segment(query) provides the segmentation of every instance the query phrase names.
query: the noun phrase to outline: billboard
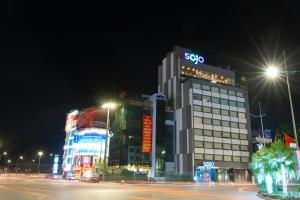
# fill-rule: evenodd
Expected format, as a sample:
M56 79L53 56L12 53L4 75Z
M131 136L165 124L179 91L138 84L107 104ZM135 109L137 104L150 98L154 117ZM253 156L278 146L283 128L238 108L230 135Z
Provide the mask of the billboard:
M145 153L150 153L152 150L152 116L149 116L143 115L143 121L142 138L142 152Z
M88 108L84 110L83 110L78 117L77 127L78 129L85 128L106 128L106 111L101 109L93 108Z
M68 132L75 128L76 128L77 124L78 114L79 113L78 110L74 110L76 111L73 111L67 114L66 119L65 131Z
M81 156L81 166L84 167L91 167L92 165L92 156Z

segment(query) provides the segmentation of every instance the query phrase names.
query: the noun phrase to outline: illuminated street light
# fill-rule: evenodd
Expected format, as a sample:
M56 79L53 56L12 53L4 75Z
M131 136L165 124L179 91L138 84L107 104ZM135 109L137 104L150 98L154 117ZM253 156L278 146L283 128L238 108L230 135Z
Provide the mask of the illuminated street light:
M4 152L3 155L7 155L7 152Z
M109 115L110 109L114 109L116 107L116 103L112 102L106 102L108 103L104 103L102 106L103 109L107 109L107 115L106 130L105 145L104 158L103 163L103 167L102 178L104 182L105 179L106 166L107 160L107 149L109 137L109 123L110 125Z
M18 172L18 168L19 160L22 160L23 158L23 156L19 156L17 160L16 173Z
M40 173L40 160L43 154L42 150L41 152L40 150L38 153L39 158L38 165L38 173Z
M279 75L279 69L277 67L273 66L268 66L265 71L266 76L272 79L277 78Z

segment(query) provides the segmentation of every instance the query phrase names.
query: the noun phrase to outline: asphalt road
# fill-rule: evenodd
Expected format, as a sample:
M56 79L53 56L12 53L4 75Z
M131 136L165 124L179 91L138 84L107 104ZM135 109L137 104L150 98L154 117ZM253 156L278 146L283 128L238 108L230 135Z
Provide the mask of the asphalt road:
M128 200L157 200L161 199L172 200L181 200L186 199L191 200L196 199L207 200L205 199L215 200L219 199L226 200L252 200L261 199L256 196L257 190L255 186L243 184L242 185L232 184L198 184L176 183L149 184L141 183L137 184L103 183L85 183L77 181L51 180L41 178L24 176L0 176L0 199L3 200L91 200L119 200L123 199Z

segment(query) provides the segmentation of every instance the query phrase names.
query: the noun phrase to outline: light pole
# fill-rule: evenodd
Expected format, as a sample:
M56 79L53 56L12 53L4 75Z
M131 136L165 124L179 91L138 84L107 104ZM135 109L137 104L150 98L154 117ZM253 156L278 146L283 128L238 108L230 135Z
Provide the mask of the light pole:
M105 178L106 167L107 159L107 148L108 144L109 130L109 124L110 122L109 117L110 109L114 109L116 106L116 104L112 102L107 102L102 105L102 108L107 110L107 116L106 129L105 146L104 155L103 166L102 179L104 182Z
M10 166L11 161L12 160L8 159L6 164L8 172L9 172L9 164Z
M19 158L21 161L23 158L23 156L20 156L17 160L17 161L16 174L18 171Z
M40 150L38 153L39 158L38 163L38 173L40 173L40 163L41 157L43 154L42 150L41 152Z
M299 150L297 134L295 121L293 105L291 94L290 86L289 82L287 66L286 63L285 53L283 50L283 56L285 71L285 75L287 86L289 98L289 102L291 111L291 113L293 128L294 136L297 150ZM269 66L266 70L265 72L267 76L273 79L279 77L280 72L277 68L273 66Z

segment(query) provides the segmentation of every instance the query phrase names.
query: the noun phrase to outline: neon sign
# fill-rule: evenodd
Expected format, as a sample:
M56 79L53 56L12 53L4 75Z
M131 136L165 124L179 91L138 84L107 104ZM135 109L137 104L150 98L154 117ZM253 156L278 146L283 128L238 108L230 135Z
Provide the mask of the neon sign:
M185 53L184 56L186 60L189 60L195 63L195 64L202 63L200 64L204 63L204 58L201 56L195 54Z

